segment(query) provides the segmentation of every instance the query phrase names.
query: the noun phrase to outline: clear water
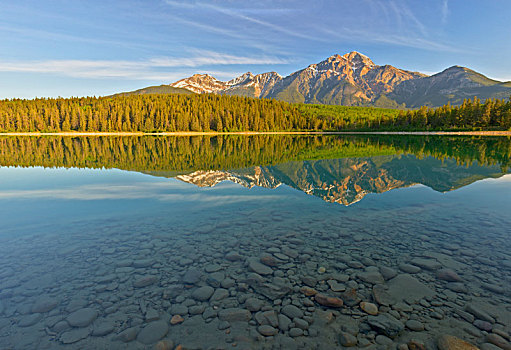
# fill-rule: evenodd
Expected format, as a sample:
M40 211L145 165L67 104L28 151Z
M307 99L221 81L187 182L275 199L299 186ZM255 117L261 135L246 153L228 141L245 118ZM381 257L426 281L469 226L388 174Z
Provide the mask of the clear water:
M357 347L390 348L413 341L432 349L441 334L451 334L478 346L491 342L495 334L509 344L511 316L511 177L508 173L510 143L508 139L419 139L410 140L341 138L332 136L284 139L160 139L156 149L152 139L2 139L0 186L0 349L172 349L180 344L184 349L332 349L351 342ZM343 299L343 306L322 305L321 295ZM377 306L377 317L366 303Z

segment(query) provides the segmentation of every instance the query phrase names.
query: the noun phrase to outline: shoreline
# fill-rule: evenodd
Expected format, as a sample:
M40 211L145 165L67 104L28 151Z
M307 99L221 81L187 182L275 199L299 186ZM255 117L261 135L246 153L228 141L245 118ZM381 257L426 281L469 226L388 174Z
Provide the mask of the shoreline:
M135 132L52 132L48 133L36 132L14 132L0 133L0 137L3 136L75 136L79 137L96 136L202 136L233 135L324 135L417 135L428 136L426 135L440 136L511 136L511 131L339 131L341 132L333 131L329 132L317 131L293 131L271 132L254 132L250 131L240 132L193 132L157 132L153 133Z

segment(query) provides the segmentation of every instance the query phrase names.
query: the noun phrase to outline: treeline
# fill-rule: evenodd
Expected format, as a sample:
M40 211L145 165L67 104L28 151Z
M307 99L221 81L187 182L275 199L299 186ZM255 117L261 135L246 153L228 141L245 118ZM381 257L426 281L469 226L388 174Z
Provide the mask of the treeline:
M0 137L0 166L18 166L27 167L34 166L76 168L112 168L145 172L154 172L167 176L173 176L198 170L225 170L259 166L273 165L287 162L317 159L330 159L371 157L383 155L412 154L419 158L430 156L440 159L456 159L459 164L469 165L475 162L481 165L499 165L504 173L511 162L511 139L504 137L456 137L434 136L423 137L415 136L302 136L280 135L220 136L197 136L175 137L151 136L77 137L50 136L36 137Z
M48 98L29 100L14 99L0 101L0 132L67 132L71 131L90 132L153 132L164 131L168 132L185 131L246 131L303 130L310 129L307 119L296 107L290 104L274 100L224 96L211 94L193 95L169 94L138 95L110 97L58 98Z
M149 94L111 97L58 98L26 100L17 99L0 101L0 132L168 132L191 131L203 132L270 131L300 131L403 130L511 130L511 101L488 99L483 103L478 99L465 100L463 104L455 107L448 105L434 109L423 107L417 110L410 111L377 108L292 104L274 100L209 94L193 95L167 94Z
M418 131L477 130L511 130L511 98L508 100L488 99L483 103L475 96L473 99L465 99L462 105L458 106L445 105L438 108L421 107L417 110L403 110L362 107L331 106L321 105L297 105L298 109L310 118L310 123L314 129L327 130L351 130L368 131L372 130L391 131Z

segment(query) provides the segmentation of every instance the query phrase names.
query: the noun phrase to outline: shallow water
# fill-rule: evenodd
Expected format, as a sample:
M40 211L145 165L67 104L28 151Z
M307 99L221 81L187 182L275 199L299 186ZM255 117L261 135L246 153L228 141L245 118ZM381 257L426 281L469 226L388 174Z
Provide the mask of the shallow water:
M421 344L434 349L439 335L451 334L489 350L488 344L502 338L508 347L511 326L511 177L508 173L510 141L504 138L371 138L301 137L211 138L10 138L2 139L0 178L0 349L165 349L181 344L185 349L330 349L350 345L367 348L394 348L401 344Z

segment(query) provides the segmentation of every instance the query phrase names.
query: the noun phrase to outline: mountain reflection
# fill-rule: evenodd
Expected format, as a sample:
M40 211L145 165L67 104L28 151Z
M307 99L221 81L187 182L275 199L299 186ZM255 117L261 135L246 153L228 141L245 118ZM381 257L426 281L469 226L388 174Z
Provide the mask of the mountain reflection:
M283 184L329 201L349 205L360 200L369 193L379 193L416 184L423 184L437 191L445 192L462 187L481 179L499 177L507 173L511 157L511 140L505 137L385 136L321 136L259 135L253 136L137 137L0 137L0 166L40 166L49 167L112 168L141 172L157 176L171 177L200 186L213 186L223 181L231 181L249 188L255 186L274 188Z

